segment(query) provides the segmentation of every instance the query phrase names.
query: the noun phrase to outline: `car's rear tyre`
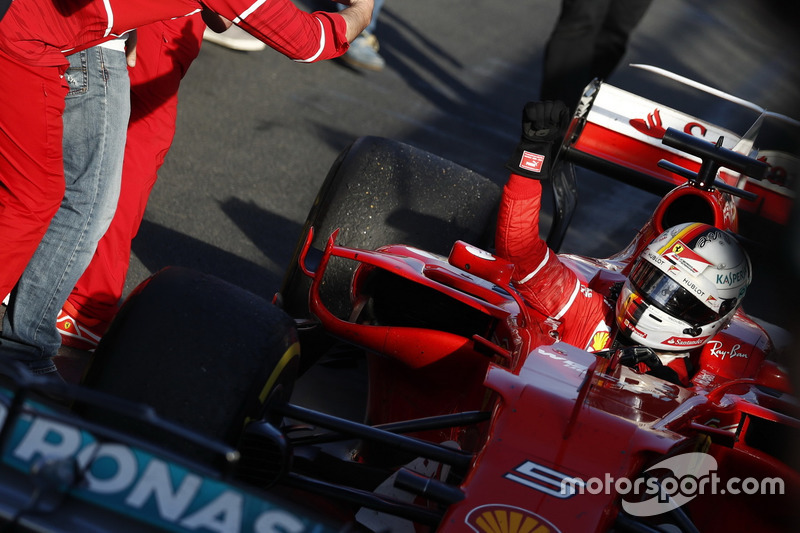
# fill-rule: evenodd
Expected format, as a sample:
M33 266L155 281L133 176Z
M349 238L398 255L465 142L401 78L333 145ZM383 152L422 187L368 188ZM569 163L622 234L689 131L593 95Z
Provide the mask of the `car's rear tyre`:
M333 231L340 227L337 243L345 246L372 250L387 244L406 244L446 256L456 240L463 240L480 247L487 247L491 241L501 188L490 180L453 162L400 142L377 137L361 137L345 150L333 164L309 213L292 262L285 275L280 293L284 309L293 317L309 317L307 298L310 281L297 267L298 254L309 228L313 226L315 231L313 247L321 250ZM334 258L328 266L321 292L325 304L342 319L349 309L349 285L354 269L353 263Z
M259 418L265 414L264 402L269 394L279 394L286 399L290 396L297 370L299 348L294 322L282 311L261 297L212 276L181 268L171 267L157 273L140 285L128 299L99 345L83 381L86 386L153 407L159 416L236 447L246 420ZM100 408L84 409L89 417L119 424ZM144 423L125 421L122 425L126 430L151 432ZM186 451L186 444L168 436L163 443Z

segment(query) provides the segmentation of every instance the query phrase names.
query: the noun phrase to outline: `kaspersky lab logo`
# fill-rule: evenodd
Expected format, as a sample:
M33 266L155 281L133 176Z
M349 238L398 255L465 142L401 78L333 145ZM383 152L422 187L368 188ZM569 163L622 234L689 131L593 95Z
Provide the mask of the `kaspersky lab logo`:
M717 475L717 460L712 456L705 453L694 452L678 455L661 461L646 470L643 476L632 480L625 478L614 479L609 473L603 478L592 478L585 480L576 477L561 479L561 494L619 494L622 499L621 504L624 511L631 515L640 517L660 515L682 506L699 495L712 494L784 494L784 480L780 478L768 478L760 479L731 477L724 479Z

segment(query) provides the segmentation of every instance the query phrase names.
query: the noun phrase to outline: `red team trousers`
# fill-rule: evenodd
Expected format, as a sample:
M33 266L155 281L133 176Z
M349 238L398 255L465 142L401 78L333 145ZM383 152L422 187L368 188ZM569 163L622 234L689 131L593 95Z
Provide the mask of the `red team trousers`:
M48 227L49 222L61 204L65 189L62 146L62 117L68 86L62 76L68 65L65 58L63 66L32 66L18 62L0 50L0 72L4 73L0 85L0 105L5 109L0 115L0 229L0 268L8 275L0 276L0 300L9 293L24 270Z
M69 297L67 310L76 314L76 318L90 325L99 320L97 328L102 332L116 313L122 296L131 253L131 242L139 229L149 196L157 178L157 174L172 143L175 131L179 85L187 70L199 53L205 25L198 14L188 17L153 23L138 29L136 66L129 69L131 84L131 114L124 157L120 197L116 212L108 230L99 243L93 259Z

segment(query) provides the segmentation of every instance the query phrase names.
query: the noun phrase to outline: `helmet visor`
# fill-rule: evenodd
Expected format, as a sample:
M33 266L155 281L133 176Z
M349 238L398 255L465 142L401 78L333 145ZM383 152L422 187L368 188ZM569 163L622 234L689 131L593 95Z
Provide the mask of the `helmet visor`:
M719 319L734 307L735 300L725 301L717 312L708 307L687 289L671 278L651 263L645 260L639 260L633 268L629 278L634 287L644 299L648 303L677 318L697 327L703 326Z

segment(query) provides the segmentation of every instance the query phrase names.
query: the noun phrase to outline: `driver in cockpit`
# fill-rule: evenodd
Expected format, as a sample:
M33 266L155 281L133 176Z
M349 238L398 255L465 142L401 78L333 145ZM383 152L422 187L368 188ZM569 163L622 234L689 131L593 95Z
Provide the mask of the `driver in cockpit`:
M733 236L722 230L706 224L696 223L683 224L670 228L650 242L635 259L622 286L603 294L593 289L559 258L539 235L539 217L542 189L541 180L550 179L555 158L570 121L569 111L563 103L549 101L527 103L523 110L521 139L507 164L511 174L503 190L496 233L496 254L516 264L512 281L529 304L558 324L554 334L557 339L592 352L624 350L621 362L686 387L695 369L691 356L728 324L739 306L751 280L752 271L749 257Z

